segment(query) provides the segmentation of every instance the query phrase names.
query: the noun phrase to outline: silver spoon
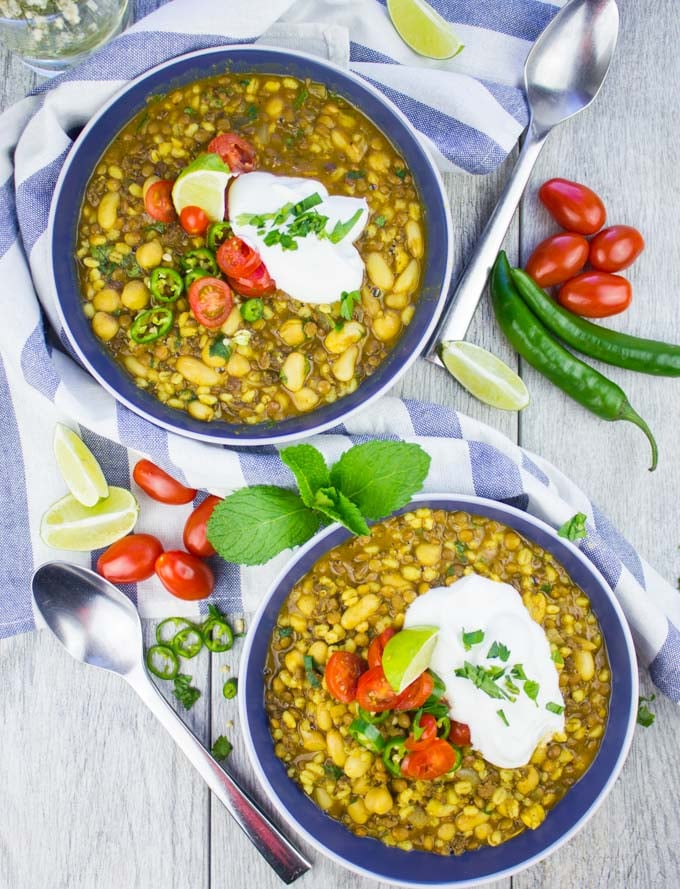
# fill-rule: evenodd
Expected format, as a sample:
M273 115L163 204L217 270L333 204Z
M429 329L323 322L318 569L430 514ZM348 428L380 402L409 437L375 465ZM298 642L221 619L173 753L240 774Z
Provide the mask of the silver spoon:
M440 342L464 339L483 292L490 272L540 152L551 129L588 107L596 97L606 77L617 41L619 16L615 0L571 0L552 20L535 43L525 62L524 78L530 116L522 148L516 164L492 215L479 240L471 259L450 299L449 305L424 355L430 361L441 364L438 352Z
M289 885L312 866L269 820L259 807L218 764L165 700L149 677L145 666L141 623L136 609L126 596L109 582L90 570L66 563L54 562L42 565L33 575L32 588L35 606L57 639L76 660L118 674L128 682L173 738L260 853L283 881Z

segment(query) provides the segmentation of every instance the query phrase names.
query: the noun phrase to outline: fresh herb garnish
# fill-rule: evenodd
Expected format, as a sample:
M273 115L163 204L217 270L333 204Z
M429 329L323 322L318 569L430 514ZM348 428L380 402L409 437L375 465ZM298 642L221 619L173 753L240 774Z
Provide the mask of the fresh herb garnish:
M548 702L546 705L546 710L555 714L559 715L564 712L564 706L559 704L555 702Z
M507 718L503 710L499 708L496 712L499 717L503 722L506 726L510 726Z
M384 227L387 221L385 216L381 214L380 214L374 218L374 223L379 227Z
M316 664L313 657L310 655L305 655L303 660L305 669L306 677L308 681L313 688L319 688L321 684Z
M498 676L493 669L474 665L465 660L464 667L455 669L455 675L472 681L475 686L492 698L501 699L507 699L508 695L498 686L496 680Z
M196 114L196 110L190 106L186 106L183 110L184 114L191 116Z
M552 590L552 585L548 583L545 583L540 586L540 590L546 594L550 594Z
M508 677L506 675L504 684L507 689L511 694L518 695L520 691L519 687Z
M249 78L245 78L238 81L240 85L248 86L250 83L251 82Z
M160 222L154 222L144 226L144 232L147 234L153 231L159 233L164 233L167 226L166 223Z
M463 564L467 564L467 558L465 554L466 550L465 544L458 540L455 544L455 548L458 555L459 559Z
M298 216L308 210L322 203L322 197L316 192L313 193L300 201L292 207L292 211L293 215Z
M395 170L395 174L399 179L404 180L408 172L408 170L404 168L400 168L402 169Z
M355 305L361 301L361 294L359 290L349 292L343 291L341 295L340 315L346 320L351 320L354 311Z
M555 649L551 654L551 657L554 663L558 665L564 665L564 659L559 649Z
M283 627L277 627L277 633L280 638L288 638L292 636L294 632L292 626L287 626Z
M224 735L220 735L215 741L211 751L212 755L216 760L221 761L227 758L232 751L233 746L229 740Z
M346 178L350 180L358 180L366 177L366 173L362 170L351 170L346 173Z
M508 660L510 655L510 651L504 644L494 641L491 646L487 654L488 659L498 658L504 662Z
M526 681L528 677L526 675L523 669L523 664L517 664L512 667L510 672L513 677L521 681Z
M638 705L637 722L640 725L644 727L649 727L655 722L655 714L645 705L654 701L657 695L653 694L648 697L640 696Z
M330 778L337 780L342 777L344 773L343 769L336 765L331 763L325 763L323 767L325 775Z
M246 110L246 114L249 120L252 121L256 119L258 115L258 107L254 104L249 104Z
M533 680L526 680L524 683L523 689L525 693L532 701L536 701L540 688L539 683Z
M295 110L299 110L305 102L309 95L309 92L306 87L302 87L296 96L293 103Z
M173 695L184 707L187 710L191 709L196 702L201 696L201 692L196 688L191 686L192 677L185 674L178 674L174 679L174 684Z
M579 539L586 538L587 534L586 524L587 516L583 513L579 512L562 525L557 532L559 536L572 541Z
M463 631L462 635L462 639L465 650L469 651L473 646L482 642L484 638L484 632L480 629L468 632Z
M359 219L363 211L362 209L358 209L349 220L342 222L338 221L328 236L329 240L334 244L336 244L343 240L351 230Z
M212 342L208 350L211 357L218 357L224 360L228 360L231 354L231 347L225 342L224 338L219 338Z

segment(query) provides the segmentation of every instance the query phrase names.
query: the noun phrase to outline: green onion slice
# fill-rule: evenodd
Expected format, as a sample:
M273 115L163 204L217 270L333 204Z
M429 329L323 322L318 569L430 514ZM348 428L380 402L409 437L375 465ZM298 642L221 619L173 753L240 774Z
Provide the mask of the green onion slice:
M233 645L233 632L230 626L225 621L215 618L209 618L203 626L202 631L205 644L208 649L213 652L222 652L231 649Z
M177 656L173 650L167 646L163 645L154 645L147 650L146 657L146 663L149 671L159 678L166 680L174 679L177 676L179 668L179 661Z
M381 753L385 747L385 740L380 731L373 723L357 718L349 725L349 731L353 738L360 744L369 750L376 753Z
M170 644L177 655L188 659L195 657L203 647L203 638L199 630L192 626L189 626L179 631L175 636Z

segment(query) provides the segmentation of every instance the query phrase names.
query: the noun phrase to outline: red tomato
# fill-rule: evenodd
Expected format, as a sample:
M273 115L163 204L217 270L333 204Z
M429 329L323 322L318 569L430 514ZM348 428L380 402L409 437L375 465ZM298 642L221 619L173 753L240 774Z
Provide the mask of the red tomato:
M216 258L218 266L227 277L240 278L246 278L262 264L259 254L238 237L232 236L222 243L217 252Z
M388 681L381 666L376 666L363 673L359 679L356 692L356 700L363 709L372 712L382 712L386 710L394 709L398 698Z
M246 277L229 278L229 282L236 291L242 295L248 297L255 297L267 295L273 293L277 287L268 272L263 262L258 267Z
M632 288L629 281L620 276L597 271L580 274L566 282L560 289L558 296L559 303L576 314L591 318L607 317L622 312L629 306L632 299Z
M577 274L584 266L588 258L589 250L589 243L583 236L572 233L561 233L548 238L543 241L536 247L528 261L526 267L527 272L539 286L544 287L560 284Z
M228 284L220 279L211 277L202 277L193 281L189 288L188 294L191 311L198 322L204 326L211 329L220 327L230 314L233 304L233 297L232 292Z
M184 504L193 500L197 491L183 485L159 467L148 460L142 459L134 466L133 477L136 483L152 498L163 503L175 505Z
M388 627L378 636L373 639L369 645L367 657L369 667L373 667L382 666L382 656L387 642L396 634L396 630L392 627Z
M465 746L470 744L470 730L468 725L460 722L452 721L448 739L453 744L460 747Z
M422 780L432 780L447 773L456 764L456 755L451 745L442 739L434 739L422 749L412 751L404 757L401 763L401 771L404 776Z
M434 688L434 681L431 674L426 671L410 684L404 691L400 693L394 706L395 710L415 710L422 706L432 693Z
M361 675L366 671L366 664L358 655L345 651L336 651L330 656L325 669L325 679L330 694L340 702L349 703L353 701L357 694L357 685Z
M437 737L437 723L435 717L431 714L424 713L420 715L419 723L422 733L417 741L415 738L415 733L411 733L405 742L406 749L411 750L420 750L425 748L433 740Z
M590 263L596 269L607 272L614 272L622 270L630 266L644 250L645 244L643 237L638 230L630 226L622 225L615 225L601 231L593 239L590 245Z
M155 572L167 590L176 597L185 600L197 600L207 598L213 590L214 582L214 576L211 570L205 563L195 556L183 551L176 550L162 553L155 562Z
M208 522L217 503L221 502L222 498L210 494L189 516L184 526L183 541L186 550L197 557L207 557L215 555L215 550L207 539L206 528Z
M251 144L241 137L233 133L221 133L212 139L207 148L208 152L217 153L233 173L251 172L255 166L255 150Z
M210 220L204 210L196 206L188 206L183 208L180 214L180 223L185 232L191 235L200 235L204 234L210 224Z
M144 202L146 213L156 220L165 223L169 223L175 220L176 215L172 201L171 194L174 182L168 180L160 179L149 186L144 197Z
M99 557L96 568L97 572L108 580L114 583L126 583L142 581L152 576L156 560L163 551L162 545L156 537L146 534L131 534L112 544Z
M564 229L586 235L593 234L601 229L606 219L606 211L603 203L599 196L585 185L559 178L554 178L544 183L539 190L539 198L555 221Z

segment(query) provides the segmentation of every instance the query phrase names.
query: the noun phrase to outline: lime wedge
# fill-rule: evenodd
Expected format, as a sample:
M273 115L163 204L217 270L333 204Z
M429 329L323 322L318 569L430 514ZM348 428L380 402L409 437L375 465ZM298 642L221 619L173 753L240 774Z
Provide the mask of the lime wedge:
M228 166L215 153L206 153L200 155L180 173L172 189L172 199L178 215L187 206L201 207L212 222L224 220L225 212L225 189L232 175Z
M414 52L433 59L442 60L452 58L463 50L464 46L447 21L424 0L388 0L387 7L392 23L402 39Z
M480 347L464 341L450 341L442 344L441 357L445 366L458 382L474 396L488 405L505 410L521 410L529 404L530 398L526 385L516 373L495 355Z
M389 683L396 692L400 693L423 672L428 668L437 639L438 627L428 626L420 626L406 629L399 632L389 640L383 652L382 659L382 664L385 675Z
M60 423L55 428L53 447L58 467L67 486L75 499L84 506L89 507L94 506L100 499L108 496L109 489L101 468L92 453L74 431Z
M40 536L46 544L55 548L78 551L89 551L107 546L128 534L133 529L138 517L139 509L136 499L128 490L119 487L111 486L107 498L100 500L94 507L85 507L70 494L53 504L41 518Z

